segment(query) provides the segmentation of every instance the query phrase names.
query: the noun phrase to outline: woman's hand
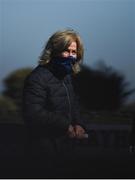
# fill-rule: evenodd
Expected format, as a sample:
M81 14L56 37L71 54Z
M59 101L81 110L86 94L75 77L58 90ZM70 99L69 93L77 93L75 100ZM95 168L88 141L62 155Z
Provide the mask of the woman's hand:
M74 127L71 125L69 125L68 130L68 136L71 138L75 138L76 134L75 133Z
M83 127L79 125L75 125L74 127L75 133L75 137L79 139L80 139L86 138L85 134L86 136L85 132L86 133Z
M79 125L74 125L76 126L69 125L68 132L68 136L71 138L83 139L87 137L85 136L87 136L85 131L84 128Z

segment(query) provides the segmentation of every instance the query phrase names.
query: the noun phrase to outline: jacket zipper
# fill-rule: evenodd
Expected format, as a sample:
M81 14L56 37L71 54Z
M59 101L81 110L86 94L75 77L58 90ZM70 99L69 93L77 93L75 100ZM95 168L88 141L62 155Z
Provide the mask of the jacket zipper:
M69 105L69 111L70 121L71 119L71 103L68 89L65 83L63 81L63 85L66 91L67 96Z

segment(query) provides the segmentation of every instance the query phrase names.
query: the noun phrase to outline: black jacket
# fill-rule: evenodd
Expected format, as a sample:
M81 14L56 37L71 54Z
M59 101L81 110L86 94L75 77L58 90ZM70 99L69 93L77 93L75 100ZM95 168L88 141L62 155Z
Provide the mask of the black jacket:
M35 68L26 79L24 84L23 99L23 109L24 119L27 125L30 127L33 137L39 137L43 136L56 137L65 135L67 132L69 124L78 124L83 126L82 120L80 114L79 105L76 98L72 84L72 80L71 75L67 75L62 72L60 68L50 64L45 66L40 65Z

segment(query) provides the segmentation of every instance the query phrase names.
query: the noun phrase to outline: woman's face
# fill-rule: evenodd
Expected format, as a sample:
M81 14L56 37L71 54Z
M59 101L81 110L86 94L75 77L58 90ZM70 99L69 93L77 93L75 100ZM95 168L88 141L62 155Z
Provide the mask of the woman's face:
M62 57L66 58L67 57L71 56L75 58L77 58L77 44L74 40L67 49L61 53Z

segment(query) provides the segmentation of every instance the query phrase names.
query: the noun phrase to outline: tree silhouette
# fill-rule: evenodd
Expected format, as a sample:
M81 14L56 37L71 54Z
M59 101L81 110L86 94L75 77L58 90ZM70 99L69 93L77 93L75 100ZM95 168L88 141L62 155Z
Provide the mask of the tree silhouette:
M7 97L1 96L0 97L0 123L15 122L17 120L18 120L17 112L17 108L16 104L12 101L12 99Z
M4 82L5 86L5 90L3 91L3 95L11 98L18 107L20 107L22 103L22 94L24 82L24 80L28 74L32 71L32 68L22 68L14 71L5 78L3 82Z
M126 81L125 76L121 74L115 70L111 67L107 67L106 65L102 63L101 65L101 62L99 67L98 65L98 69L91 69L90 67L86 66L82 66L82 71L73 80L74 87L76 92L80 98L80 102L82 106L90 110L118 110L124 103L127 99L129 95L133 93L134 90L130 90L128 87L129 83Z

